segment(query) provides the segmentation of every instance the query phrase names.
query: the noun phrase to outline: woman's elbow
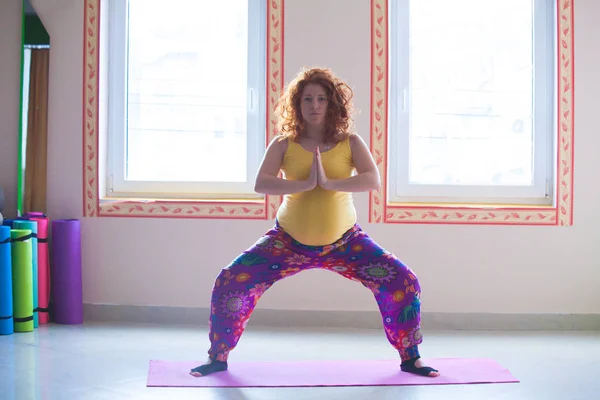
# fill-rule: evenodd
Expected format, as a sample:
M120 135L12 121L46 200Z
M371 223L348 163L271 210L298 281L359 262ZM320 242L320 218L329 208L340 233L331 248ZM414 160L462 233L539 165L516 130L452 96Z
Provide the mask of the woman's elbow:
M372 190L380 190L381 188L381 181L380 174L376 170L373 174L372 186Z
M264 188L264 186L262 182L258 177L255 181L254 186L254 190L256 193L263 194Z
M259 194L267 194L268 188L269 183L268 183L267 179L265 179L264 175L258 175L255 180L254 187L254 191Z

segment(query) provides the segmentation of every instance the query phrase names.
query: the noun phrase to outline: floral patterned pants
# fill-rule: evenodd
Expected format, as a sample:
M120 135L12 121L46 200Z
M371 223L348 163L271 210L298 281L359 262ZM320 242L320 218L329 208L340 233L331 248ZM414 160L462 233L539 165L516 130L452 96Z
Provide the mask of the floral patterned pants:
M420 326L420 286L414 273L397 258L374 242L357 224L343 235L337 242L326 246L307 246L296 241L276 224L272 229L239 256L218 275L212 292L209 337L211 344L209 355L212 359L226 361L230 352L237 344L261 295L277 281L312 268L326 269L361 283L373 292L382 316L384 329L389 342L399 351L402 360L419 357L418 346L422 341Z

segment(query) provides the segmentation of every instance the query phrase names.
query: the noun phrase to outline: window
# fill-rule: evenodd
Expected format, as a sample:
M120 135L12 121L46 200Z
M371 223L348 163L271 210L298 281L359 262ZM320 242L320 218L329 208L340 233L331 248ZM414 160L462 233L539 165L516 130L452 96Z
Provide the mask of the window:
M262 0L230 0L225 2L188 0L110 0L108 86L107 197L164 198L182 199L260 197L253 192L254 177L265 148L266 68L266 2Z
M462 224L571 226L573 221L574 143L574 89L573 2L569 0L499 1L371 0L371 67L370 148L382 177L382 188L369 193L369 222L377 223Z
M160 10L160 18L156 18L156 1L133 0L129 6L124 0L84 0L83 30L84 34L83 70L82 171L83 217L143 217L166 218L249 219L273 219L281 200L281 196L257 196L252 193L249 177L266 146L278 133L273 108L283 88L283 22L284 0L247 0L245 24L237 7L221 7L219 2L170 2ZM219 164L207 166L215 175L188 174L186 169L166 167L178 175L147 176L140 168L125 162L125 155L144 162L152 169L167 158L181 167L184 162L201 164L199 148L191 160L180 160L192 145L181 138L190 133L179 131L186 130L213 130L212 139L226 141L240 140L246 147L245 161L237 172L245 170L245 178L228 174L228 168L218 170ZM144 5L144 20L174 20L177 12L178 23L169 27L146 28L153 34L138 46L145 52L143 69L136 72L146 79L150 76L155 82L146 85L145 81L138 81L133 103L138 102L138 121L132 118L131 125L150 134L144 138L139 131L130 155L128 147L129 121L125 119L129 112L129 93L135 91L128 88L126 35L129 31L128 21L132 20L131 8ZM215 71L217 61L208 65L199 62L206 35L210 35L209 49L222 49L212 43L243 47L240 37L244 34L247 25L246 60L242 60L233 79L244 81L244 68L247 74L245 86L236 93L221 93L212 98L211 83L224 79L223 74L212 76L209 82L189 72L194 68ZM178 114L167 124L164 117L156 118L141 107L142 100L152 110L157 110L156 94L168 94L169 99L162 99L163 110L183 109L172 105L190 102L198 108L204 107L202 119ZM164 140L162 153L150 163L145 160L146 154L134 154L135 149L144 139L157 137L158 133L152 129L174 131L170 138L182 142L175 151L170 140ZM206 6L216 10L209 21L216 20L231 27L221 37L204 27L190 28L189 16ZM234 118L223 122L223 113L208 121L213 125L199 127L200 123L206 124L207 110L221 109L226 95L232 101L227 109ZM184 84L167 84L166 79L185 81L189 87L200 92L190 94ZM176 70L175 74L160 80L160 70ZM122 182L106 179L120 169ZM246 106L246 120L234 119ZM166 42L172 43L174 51L165 53ZM195 13L196 23L208 20ZM210 102L199 102L201 96L210 97ZM247 136L233 135L245 128ZM240 161L228 155L230 164ZM142 124L146 119L160 125ZM244 104L240 92L248 93ZM236 56L229 54L223 57L229 61ZM121 79L122 87L115 84L115 79ZM178 158L166 152L176 151ZM183 129L184 121L191 126ZM114 192L107 191L110 184Z
M556 74L556 6L554 0L417 0L390 1L389 79L389 178L388 197L391 202L429 202L433 203L551 205L554 197Z

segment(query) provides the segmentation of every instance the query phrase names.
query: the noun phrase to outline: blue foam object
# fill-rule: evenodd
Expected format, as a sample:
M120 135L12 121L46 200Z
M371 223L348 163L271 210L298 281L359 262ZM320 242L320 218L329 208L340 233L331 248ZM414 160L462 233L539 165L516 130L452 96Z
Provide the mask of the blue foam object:
M0 335L9 335L14 333L13 312L12 274L12 258L10 238L11 236L11 229L7 226L0 226Z

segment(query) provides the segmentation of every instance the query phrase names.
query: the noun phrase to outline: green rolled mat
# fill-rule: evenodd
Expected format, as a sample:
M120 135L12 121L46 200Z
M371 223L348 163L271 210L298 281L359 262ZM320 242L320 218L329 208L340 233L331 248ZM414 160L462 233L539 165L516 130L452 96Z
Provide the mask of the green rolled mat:
M32 261L32 234L31 230L25 229L11 229L11 236L12 273L13 295L13 310L14 332L29 332L34 330L33 311L33 292Z
M32 250L32 266L33 294L33 307L34 325L34 329L39 327L38 310L38 224L36 221L26 220L18 220L13 221L13 229L25 229L31 230L32 234L31 244Z

